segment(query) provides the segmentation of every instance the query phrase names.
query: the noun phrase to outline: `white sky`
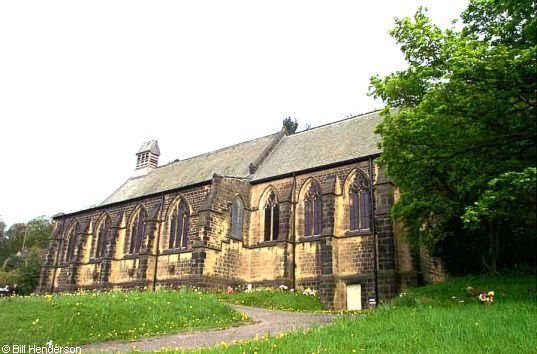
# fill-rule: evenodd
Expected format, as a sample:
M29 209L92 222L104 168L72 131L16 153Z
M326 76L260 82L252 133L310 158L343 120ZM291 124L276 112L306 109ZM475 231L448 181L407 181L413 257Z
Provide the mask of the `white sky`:
M387 33L393 26L393 17L411 16L420 4L426 6L434 22L445 27L466 7L467 0L347 1L111 1L20 1L0 1L0 216L8 224L27 221L38 216L78 210L100 203L131 175L135 166L135 153L144 141L158 139L161 150L160 165L276 132L287 115L314 126L383 107L382 103L367 96L370 75L385 75L405 66L394 40Z

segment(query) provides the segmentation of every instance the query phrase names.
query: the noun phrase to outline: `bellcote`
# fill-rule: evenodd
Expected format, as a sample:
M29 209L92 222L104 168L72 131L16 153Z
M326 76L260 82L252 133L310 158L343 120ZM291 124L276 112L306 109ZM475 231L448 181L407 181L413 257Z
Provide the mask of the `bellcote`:
M137 156L137 160L136 164L135 175L142 175L148 173L149 171L158 167L158 160L160 152L157 140L150 140L152 141L145 142L140 148L136 154Z

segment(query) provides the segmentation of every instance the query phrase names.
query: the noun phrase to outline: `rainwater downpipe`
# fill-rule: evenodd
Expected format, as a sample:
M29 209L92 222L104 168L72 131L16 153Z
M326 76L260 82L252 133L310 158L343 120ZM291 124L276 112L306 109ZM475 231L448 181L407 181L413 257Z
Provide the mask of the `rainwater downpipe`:
M153 278L152 287L152 291L155 292L156 290L157 275L158 267L158 260L160 253L160 242L162 227L162 223L165 221L163 220L162 219L158 226L158 230L156 242L155 261ZM164 214L164 193L162 193L161 196L161 219Z
M373 252L374 264L374 280L375 302L375 307L379 306L378 291L378 243L376 231L375 204L375 199L373 185L373 160L370 156L369 161L369 193L371 197L370 210L370 215L371 229L373 234L374 246Z
M293 173L292 201L291 199L292 205L292 289L296 289L296 203L295 199L296 189L296 176L294 172Z

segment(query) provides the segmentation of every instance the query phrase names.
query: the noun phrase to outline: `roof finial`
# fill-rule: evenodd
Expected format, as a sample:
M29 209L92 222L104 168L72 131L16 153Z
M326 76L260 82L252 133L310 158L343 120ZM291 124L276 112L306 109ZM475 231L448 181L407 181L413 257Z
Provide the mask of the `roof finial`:
M298 123L296 119L293 120L291 117L288 117L283 120L283 128L282 128L286 135L291 135L295 133L297 129L298 125Z

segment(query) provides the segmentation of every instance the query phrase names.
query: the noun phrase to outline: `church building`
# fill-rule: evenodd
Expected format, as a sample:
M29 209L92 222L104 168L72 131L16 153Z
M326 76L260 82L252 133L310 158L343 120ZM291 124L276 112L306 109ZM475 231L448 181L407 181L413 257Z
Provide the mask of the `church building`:
M252 284L254 288L287 286L298 291L308 288L315 290L326 305L336 309L359 309L394 296L403 285L415 279L409 248L390 216L390 209L397 195L395 187L376 161L380 153L378 145L380 137L373 132L382 119L379 112L372 112L292 134L284 129L273 134L186 159L159 166L159 146L155 140L144 143L137 153L136 168L132 176L97 207L53 217L53 232L48 252L42 268L39 288L40 292L60 292L81 289L143 288L195 286L216 289Z

